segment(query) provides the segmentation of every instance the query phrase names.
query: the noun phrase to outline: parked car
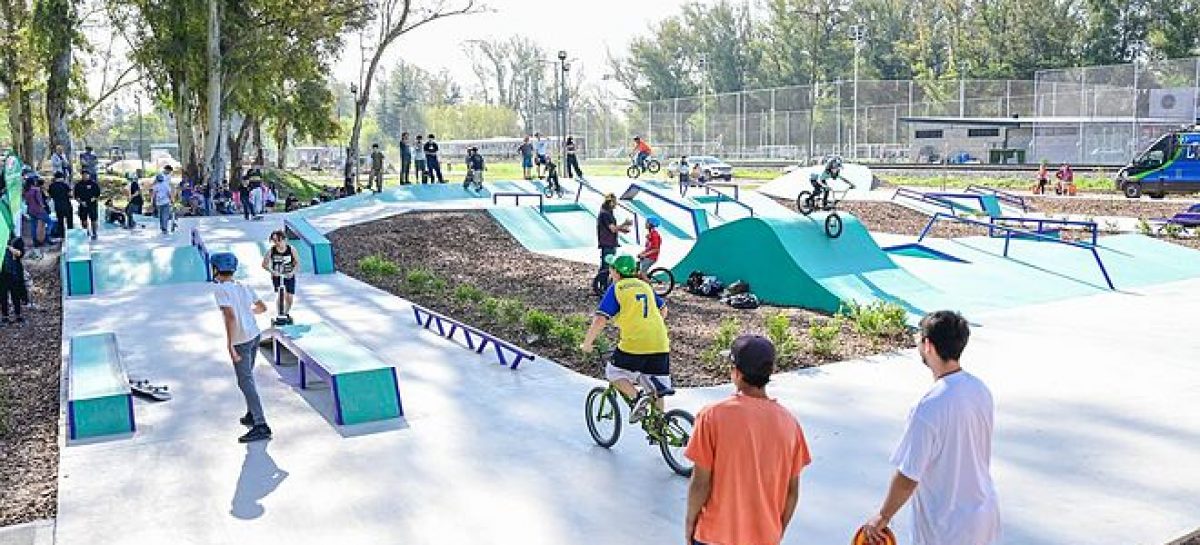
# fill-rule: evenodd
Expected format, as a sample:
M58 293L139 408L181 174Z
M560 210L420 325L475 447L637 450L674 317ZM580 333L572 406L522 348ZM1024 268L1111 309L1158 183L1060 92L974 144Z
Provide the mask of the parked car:
M687 156L685 167L690 171L693 165L699 164L702 171L707 179L723 179L729 182L733 176L733 167L717 158L712 156L697 156ZM677 177L679 173L680 164L676 162L668 166L668 172L671 177Z

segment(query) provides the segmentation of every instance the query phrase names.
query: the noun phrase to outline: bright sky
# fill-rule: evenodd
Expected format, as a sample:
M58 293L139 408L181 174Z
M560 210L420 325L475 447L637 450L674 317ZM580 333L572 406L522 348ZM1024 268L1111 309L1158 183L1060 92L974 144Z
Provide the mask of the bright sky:
M400 56L428 71L435 72L445 68L468 89L477 83L469 61L461 46L469 40L503 39L516 34L531 38L553 55L562 49L579 61L572 64L572 70L581 67L588 82L600 84L602 75L608 73L607 50L620 57L634 37L647 34L652 24L676 13L688 0L485 0L491 12L478 15L460 16L435 22L404 37L394 43L381 63L384 68L391 66ZM335 78L347 83L357 80L359 56L357 39L350 38L342 58L335 68Z

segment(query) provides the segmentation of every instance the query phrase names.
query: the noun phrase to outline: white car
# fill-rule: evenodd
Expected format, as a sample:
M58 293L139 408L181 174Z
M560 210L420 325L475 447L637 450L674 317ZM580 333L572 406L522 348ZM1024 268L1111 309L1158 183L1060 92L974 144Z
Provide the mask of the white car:
M733 170L732 166L713 156L697 156L687 156L685 168L690 172L693 165L699 164L701 170L705 177L710 180L717 179L731 180L733 176ZM680 165L677 161L668 166L668 172L671 177L678 177Z

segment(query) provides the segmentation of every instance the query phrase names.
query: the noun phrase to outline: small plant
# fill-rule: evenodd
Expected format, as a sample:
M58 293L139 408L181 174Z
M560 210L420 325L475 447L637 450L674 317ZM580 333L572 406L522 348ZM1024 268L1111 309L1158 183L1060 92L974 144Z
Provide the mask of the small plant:
M841 333L843 320L842 315L836 315L832 318L818 321L814 320L810 325L807 332L811 342L811 352L820 357L829 357L835 355L837 346L837 341Z
M408 288L414 292L418 293L436 290L439 279L433 272L426 269L420 268L415 268L407 272L405 279ZM440 286L444 288L445 284L443 280Z
M533 335L539 340L543 340L549 338L558 320L551 314L535 309L529 309L525 314L523 320L524 326L529 333Z
M579 316L571 315L560 321L556 321L549 334L549 338L551 342L564 349L572 351L577 350L584 338L588 325L586 319ZM597 339L597 346L599 346L599 339Z
M1138 218L1138 220L1136 228L1138 233L1148 236L1152 235L1152 229L1148 221L1144 218Z
M482 301L486 296L485 292L474 286L469 284L461 284L454 291L453 296L456 301L463 304L473 304Z
M700 358L702 362L705 366L711 367L719 365L722 356L722 352L730 349L741 328L739 320L735 317L729 317L722 321L717 331L711 344L701 353Z
M901 334L907 329L906 318L906 311L898 305L890 302L878 301L864 305L852 301L845 306L845 313L853 324L856 332L872 337L879 338L893 337Z
M399 274L399 268L397 264L378 254L374 254L360 259L358 266L361 271L369 277L380 278L388 276L393 276Z
M502 299L499 304L498 309L498 317L503 323L512 324L520 324L526 312L525 306L519 299Z
M1178 224L1174 223L1168 223L1163 226L1162 233L1168 237L1173 238L1179 238L1183 231L1183 227Z
M775 345L776 351L780 360L789 359L799 351L799 343L791 329L791 318L781 312L776 312L766 316L764 322L768 339Z
M485 297L480 304L480 311L487 317L493 320L499 318L499 312L500 300L492 297Z

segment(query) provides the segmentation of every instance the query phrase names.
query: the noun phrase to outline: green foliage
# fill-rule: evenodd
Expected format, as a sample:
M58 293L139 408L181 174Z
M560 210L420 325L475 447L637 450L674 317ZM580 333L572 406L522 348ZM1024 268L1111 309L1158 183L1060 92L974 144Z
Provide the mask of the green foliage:
M894 337L901 334L907 330L906 318L907 314L903 307L891 302L877 301L864 305L851 301L845 305L844 312L853 324L855 331L861 334L877 338L885 338Z
M468 304L478 303L486 297L486 293L474 286L469 284L460 284L454 291L453 296L455 300L461 303Z
M556 321L549 334L550 341L563 349L575 351L584 339L589 323L585 318L577 315L570 315L564 319ZM607 339L602 336L596 340L598 348L602 338L607 343Z
M708 367L712 367L720 364L723 351L729 350L741 329L741 324L737 317L731 316L722 321L716 334L711 344L701 353L700 357L703 364Z
M548 339L558 321L554 315L535 309L529 309L525 314L523 320L524 325L528 332L534 335L539 339Z
M524 303L517 299L503 299L499 302L498 311L498 318L503 322L509 324L520 324L525 314L526 309Z
M776 312L765 316L764 323L767 338L775 345L778 358L782 360L789 359L799 351L799 343L791 328L791 318L782 312Z
M815 320L809 325L808 334L811 344L810 349L813 354L822 357L829 357L835 355L837 350L837 341L842 331L843 317L836 314L833 318L821 320Z
M427 130L435 134L440 138L455 139L485 138L500 134L514 134L518 132L517 113L502 106L478 104L434 105L423 110Z
M487 317L494 320L498 318L499 316L500 299L492 297L485 297L480 304L480 311Z
M405 279L407 287L412 291L418 293L439 291L445 287L445 281L437 276L431 271L421 268L413 268L406 274Z
M1183 231L1183 227L1178 224L1174 223L1168 223L1163 226L1162 233L1168 237L1173 238L1179 238Z
M397 275L399 272L399 268L397 264L378 254L374 254L363 258L359 262L359 269L369 277L376 278L380 278Z
M1148 222L1145 218L1138 218L1136 226L1137 232L1143 235L1151 236L1153 234L1153 230Z

